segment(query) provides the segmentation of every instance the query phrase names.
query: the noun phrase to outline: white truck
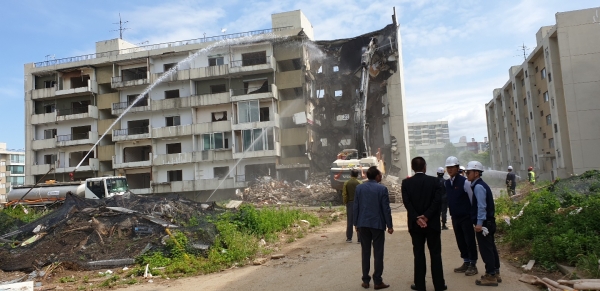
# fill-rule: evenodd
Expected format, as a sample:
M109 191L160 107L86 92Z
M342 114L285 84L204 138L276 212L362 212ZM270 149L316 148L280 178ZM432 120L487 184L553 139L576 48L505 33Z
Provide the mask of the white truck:
M89 178L84 181L78 182L55 182L51 180L35 185L26 185L14 187L7 195L7 201L6 205L22 204L33 205L44 205L53 203L64 200L69 192L75 195L88 199L96 199L109 198L116 195L122 195L129 191L128 183L125 177L111 176L105 177Z

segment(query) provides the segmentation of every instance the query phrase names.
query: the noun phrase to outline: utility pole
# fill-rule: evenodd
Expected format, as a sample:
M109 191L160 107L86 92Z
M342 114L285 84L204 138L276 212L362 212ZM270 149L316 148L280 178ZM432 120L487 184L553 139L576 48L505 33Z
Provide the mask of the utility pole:
M123 39L123 32L124 30L128 30L129 28L124 27L124 24L128 23L128 21L122 21L120 13L119 14L119 21L118 23L114 23L112 24L119 25L119 29L110 31L119 31L120 35L120 39Z
M526 51L530 49L524 45L524 42L521 47L520 45L520 50L524 51L523 52L524 61L525 59L526 61L527 56L526 58Z

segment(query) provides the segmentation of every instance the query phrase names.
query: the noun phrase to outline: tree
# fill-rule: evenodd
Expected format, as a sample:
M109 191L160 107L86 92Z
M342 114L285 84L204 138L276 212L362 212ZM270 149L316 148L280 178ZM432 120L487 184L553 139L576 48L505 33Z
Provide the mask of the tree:
M444 157L455 156L459 155L458 154L458 152L455 146L450 142L449 142L445 144L445 145L442 152Z
M477 160L477 154L474 153L470 151L464 151L459 154L459 160L460 160L462 164L466 165L469 161Z
M491 161L489 153L489 151L485 151L475 155L475 156L478 161L481 162L484 167L491 167Z

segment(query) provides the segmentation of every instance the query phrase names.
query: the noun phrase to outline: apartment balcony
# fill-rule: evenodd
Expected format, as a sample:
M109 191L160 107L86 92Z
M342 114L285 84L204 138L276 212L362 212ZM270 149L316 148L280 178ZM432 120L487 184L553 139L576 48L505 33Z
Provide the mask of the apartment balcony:
M63 109L57 109L56 113L57 113L56 121L59 122L70 120L94 119L98 119L98 107L91 105L87 105L89 106L81 108Z
M278 100L278 89L275 84L271 84L266 92L248 93L246 89L230 89L231 97L231 102L235 102L251 100L269 99L273 98Z
M142 86L146 86L150 84L150 79L144 74L143 74L128 80L123 80L123 77L121 76L112 77L111 82L111 88L116 89L129 87Z
M57 147L61 147L81 145L94 145L98 140L98 132L90 132L84 133L78 133L63 135L58 135L56 143Z
M278 72L276 75L277 84L280 90L302 87L304 80L303 70L292 70L294 71Z
M267 57L249 59L237 60L231 62L229 66L229 74L240 74L249 73L254 74L272 72L276 70L276 64L275 59L271 56L265 56Z
M188 73L189 79L194 80L223 77L229 74L229 67L228 63L223 65L215 66L211 66L199 68L193 68L189 70L179 71L183 73L186 71L190 73Z
M36 140L32 141L32 150L36 151L38 150L47 149L51 149L56 148L57 143L56 142L56 138L52 138L48 139Z
M129 113L142 112L150 111L151 109L150 103L149 103L147 99L142 99L137 102L128 112ZM133 102L119 102L115 103L112 103L111 114L114 115L118 116L122 114L132 103Z
M223 92L225 93L208 94L191 96L189 102L189 107L198 107L214 105L225 104L230 104L230 92Z
M271 120L267 121L251 122L232 124L232 130L246 130L259 128L278 127L280 123L280 119L278 114L273 114L275 115L269 119Z
M214 178L216 179L205 179L185 181L175 181L171 182L157 183L153 185L153 193L163 193L180 192L201 191L205 190L226 189L232 189L243 188L247 187L247 182L236 182L236 180L232 178L227 178L223 181L220 179Z
M112 104L115 103L119 103L119 95L118 91L113 93L101 94L97 95L97 99L98 109L112 109Z
M53 123L57 121L57 113L55 110L55 112L39 114L35 114L31 115L31 121L32 125L42 124Z
M57 90L56 89L55 95L58 96L65 96L69 95L74 96L88 94L93 93L97 93L95 89L93 88L97 88L97 84L91 80L87 80L87 86L80 87L67 89Z
M56 95L56 87L49 87L51 88L33 89L32 92L31 96L32 100L42 99L47 98L55 97Z
M140 195L152 194L152 188L142 188L138 189L129 189L133 194Z
M113 130L112 137L112 142L123 141L130 141L142 139L148 139L152 137L148 125L143 127L138 127L121 129Z
M193 134L193 126L195 125L189 124L188 125L170 126L166 127L154 128L152 130L152 135L151 133L152 138L166 138L182 136L189 136Z
M70 173L75 171L76 165L71 167L66 167L61 165L54 167L54 164L45 164L41 165L35 165L31 166L31 171L32 175L43 175L49 172L50 168L55 167L53 172L58 173ZM90 158L87 163L82 164L78 169L77 167L77 172L83 172L88 171L97 172L99 169L99 160L94 158ZM79 161L74 161L75 163L79 163Z
M223 121L209 122L203 123L193 124L193 128L192 133L196 135L215 132L230 132L232 129L231 121L226 120L228 121Z
M191 163L195 162L195 152L189 152L187 153L164 154L155 155L153 159L153 166L172 165Z
M251 158L272 157L280 157L281 155L280 143L277 141L274 145L274 149L273 150L251 151L247 151L243 152L243 151L233 153L233 159Z
M112 161L113 165L113 169L120 169L141 168L147 168L152 166L152 160L150 159L142 161L124 162L120 161L122 160L116 161L118 160L117 156L113 156Z
M231 148L227 149L210 150L195 152L195 162L205 162L222 161L226 161L233 160L233 152Z
M224 104L230 104L230 92L225 92L223 93L197 95L186 97L167 99L155 100L151 100L150 103L151 106L147 106L142 109L136 109L136 111L150 110L157 111L169 109L180 108L200 107L205 106ZM112 110L114 115L118 112L123 112L121 111ZM120 105L120 107L126 108L125 103L124 105ZM133 107L130 112L134 110L137 107ZM116 107L113 103L113 109Z

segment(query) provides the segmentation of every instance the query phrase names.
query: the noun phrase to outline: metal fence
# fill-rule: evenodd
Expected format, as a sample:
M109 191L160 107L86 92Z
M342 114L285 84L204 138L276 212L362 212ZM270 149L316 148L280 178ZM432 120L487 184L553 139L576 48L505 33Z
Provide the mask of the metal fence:
M130 106L133 102L120 102L116 103L113 103L112 106L113 110L118 110L125 109ZM132 107L139 107L148 106L148 99L146 98L144 98L140 100Z
M77 114L88 113L88 107L86 106L84 107L80 107L68 109L60 109L56 110L57 114L57 116L63 116Z
M194 39L163 43L141 46L119 50L84 55L57 59L34 63L34 67L42 67L82 61L95 59L99 58L131 53L140 52L164 48L176 47L180 46L218 41L264 34L285 30L293 28L291 25L286 27L282 27L269 29L265 29L245 32L221 35L219 36L206 37Z
M230 66L231 67L238 67L249 66L265 64L270 64L270 56L266 56L264 57L252 58L248 58L240 60L231 61Z
M63 135L57 135L57 141L61 142L62 141L80 140L89 138L89 132L84 132L86 133L78 133Z
M149 126L146 126L142 127L138 127L122 129L114 130L114 136L123 136L141 134L145 134L149 133Z

